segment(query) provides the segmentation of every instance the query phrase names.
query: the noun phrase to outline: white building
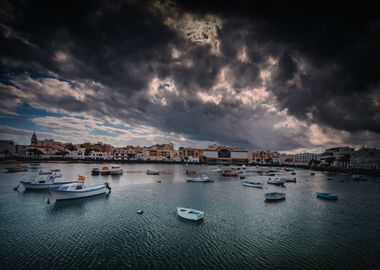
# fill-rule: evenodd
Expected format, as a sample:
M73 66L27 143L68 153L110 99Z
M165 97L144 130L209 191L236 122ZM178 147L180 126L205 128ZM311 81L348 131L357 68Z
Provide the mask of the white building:
M90 153L86 158L97 160L112 160L113 158L113 156L111 152L106 152L94 151L94 150L90 152Z
M311 153L302 153L298 154L295 154L293 158L293 164L296 165L310 165L310 162L313 161L319 161L320 157L320 155Z
M85 152L86 148L79 148L79 149L71 151L68 152L70 153L66 156L69 158L76 159L85 159Z

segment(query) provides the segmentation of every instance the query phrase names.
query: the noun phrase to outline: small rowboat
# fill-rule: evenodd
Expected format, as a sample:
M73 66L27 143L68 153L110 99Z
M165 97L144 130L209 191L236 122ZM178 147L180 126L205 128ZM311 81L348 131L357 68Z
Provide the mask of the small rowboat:
M317 198L325 199L330 200L337 200L338 198L338 196L334 194L328 193L317 192L316 194Z
M10 173L23 172L28 171L28 167L24 166L17 165L15 166L11 166L7 167L7 172Z
M224 171L222 174L222 176L227 177L236 177L239 175L235 172L231 171L227 170L228 171Z
M200 177L196 177L190 178L187 179L187 182L213 182L213 181L209 176L205 175L201 175Z
M158 171L147 170L146 173L148 175L160 175L160 172Z
M291 182L296 183L296 181L297 183L296 178L282 178L279 180L283 180L285 182Z
M180 207L177 207L177 212L178 216L182 217L182 218L195 221L203 219L204 213L203 211L192 209Z
M269 178L270 179L266 182L269 184L280 186L284 186L285 182L284 180L279 180L281 179L276 178L273 180Z
M265 201L277 201L284 200L286 195L285 193L273 192L269 192L271 193L265 193Z
M263 188L263 187L262 183L258 182L244 181L242 183L243 186L258 188Z

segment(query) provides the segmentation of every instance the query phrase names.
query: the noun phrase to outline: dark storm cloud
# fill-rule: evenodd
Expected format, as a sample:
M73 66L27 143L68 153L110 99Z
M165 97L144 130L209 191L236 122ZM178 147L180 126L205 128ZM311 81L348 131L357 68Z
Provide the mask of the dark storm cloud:
M39 1L3 1L0 13L0 63L8 69L19 69L40 71L54 74L59 79L82 82L96 94L88 94L81 100L65 95L54 98L35 91L38 100L46 106L53 103L60 108L70 112L82 113L87 112L97 116L109 115L131 123L144 123L166 131L174 132L200 140L213 140L228 144L250 146L255 148L288 149L311 146L302 129L296 134L285 129L281 132L273 128L276 123L287 120L284 116L271 112L263 105L247 104L238 99L241 91L246 88L255 88L263 84L260 72L270 67L268 58L277 60L266 87L275 98L277 110L287 109L288 113L303 121L350 132L369 131L380 134L379 98L380 68L380 22L377 15L359 10L353 13L336 10L325 11L322 3L314 7L312 12L282 4L270 8L245 2L227 2L194 4L194 1L180 1L175 8L174 22L182 19L185 13L200 17L211 13L222 18L223 26L218 32L220 54L212 53L211 44L199 45L187 40L165 22L170 13L161 12L157 7L158 1L65 1L61 2ZM211 93L223 68L227 68L226 78L237 94L222 94L219 104L201 101L197 95L199 91ZM160 80L158 100L153 100L148 94L149 85L155 77ZM164 90L169 87L166 78L171 78L175 84L177 94ZM181 53L176 59L171 58L173 47ZM28 79L18 86L30 90ZM246 61L239 60L239 56L244 50Z

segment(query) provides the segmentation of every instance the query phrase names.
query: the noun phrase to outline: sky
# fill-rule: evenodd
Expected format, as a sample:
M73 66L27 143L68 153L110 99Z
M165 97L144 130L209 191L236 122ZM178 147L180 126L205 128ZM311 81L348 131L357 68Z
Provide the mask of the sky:
M300 151L315 151L341 145L357 147L380 147L380 18L374 7L346 6L335 9L321 2L295 7L284 4L256 5L249 1L181 1L6 1L0 0L0 139L11 139L19 143L28 143L33 131L41 138L53 138L59 141L76 143L101 141L115 146L138 145L173 142L177 146L205 147L214 143L248 148L253 150Z

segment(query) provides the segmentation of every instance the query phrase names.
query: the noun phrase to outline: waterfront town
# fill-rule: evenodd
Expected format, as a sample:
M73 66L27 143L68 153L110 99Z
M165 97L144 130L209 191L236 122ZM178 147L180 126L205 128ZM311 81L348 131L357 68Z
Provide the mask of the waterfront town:
M108 161L153 162L174 162L213 164L233 164L237 165L246 164L290 166L303 166L327 168L368 170L375 171L380 170L380 149L374 148L364 148L356 149L346 146L330 148L321 153L304 153L290 154L273 151L254 151L243 148L219 145L215 144L205 148L180 147L176 150L173 143L157 144L150 146L134 146L130 145L123 147L114 147L111 145L100 142L94 143L87 142L80 144L75 144L58 142L52 139L47 139L39 140L36 133L32 133L29 145L19 145L10 140L0 140L0 159L5 160L9 159L18 160L36 159L47 160Z

